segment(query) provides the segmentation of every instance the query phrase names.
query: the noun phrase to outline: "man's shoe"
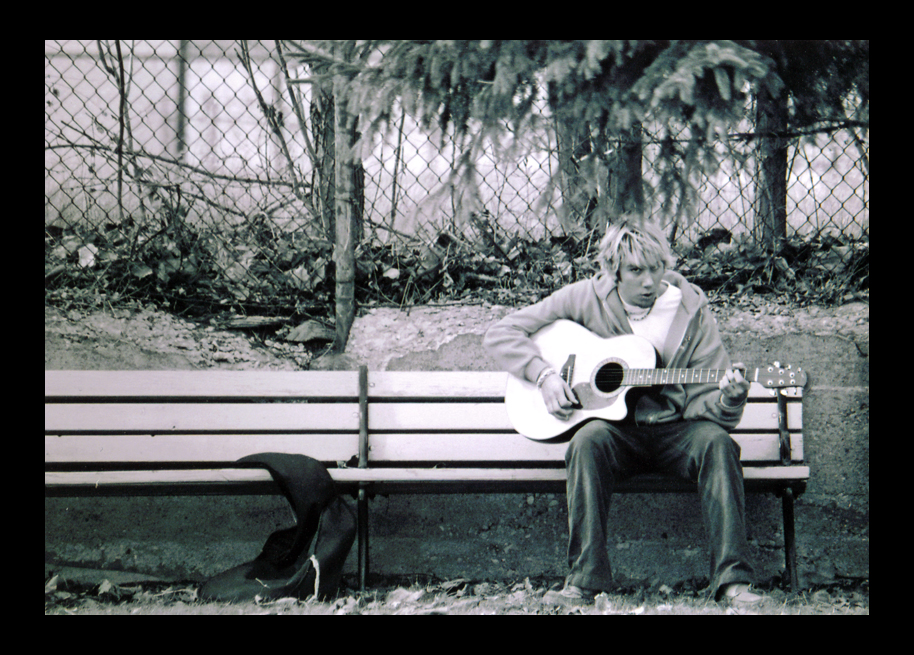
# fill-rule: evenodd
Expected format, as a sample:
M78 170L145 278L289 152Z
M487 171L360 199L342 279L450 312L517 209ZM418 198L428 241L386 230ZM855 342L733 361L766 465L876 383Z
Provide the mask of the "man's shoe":
M567 585L560 591L547 591L543 598L543 602L551 604L572 607L586 606L594 603L594 600L601 591L582 588L572 585Z
M732 606L738 608L751 608L759 605L766 597L752 592L749 584L743 583L732 583L726 587L721 596L721 601L727 602Z

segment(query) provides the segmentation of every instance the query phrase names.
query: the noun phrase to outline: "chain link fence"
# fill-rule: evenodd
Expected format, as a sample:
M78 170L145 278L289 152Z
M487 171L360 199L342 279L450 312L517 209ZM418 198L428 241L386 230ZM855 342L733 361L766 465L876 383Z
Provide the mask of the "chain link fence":
M302 73L273 41L46 41L45 203L47 299L58 302L91 293L96 303L113 303L132 298L152 298L179 312L202 315L223 312L288 316L318 311L332 295L332 218L328 220L327 127L333 101L308 86L285 83ZM408 115L393 115L391 135L377 143L356 169L356 198L361 215L356 296L364 302L414 303L460 298L485 287L498 302L526 285L546 290L593 273L592 257L601 228L586 229L586 216L562 201L563 189L551 186L560 162L554 129L527 134L530 155L508 165L485 156L474 164L479 190L470 210L447 179L460 153L446 134L423 132ZM845 129L792 137L788 144L786 248L775 257L757 247L756 148L751 138L732 138L715 174L691 178L683 189L696 213L689 220L670 223L668 231L685 273L706 284L734 289L784 290L813 299L841 300L868 286L868 129ZM653 168L661 147L649 122L643 126L641 158L645 207L659 216L670 199L661 194Z

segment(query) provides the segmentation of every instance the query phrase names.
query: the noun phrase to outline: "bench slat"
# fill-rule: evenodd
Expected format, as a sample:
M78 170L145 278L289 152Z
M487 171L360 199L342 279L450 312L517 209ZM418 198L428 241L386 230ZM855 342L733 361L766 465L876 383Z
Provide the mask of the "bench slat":
M461 481L549 481L566 482L566 469L518 469L428 468L368 469L347 468L332 470L331 475L339 482L399 482L422 481L427 483ZM744 469L744 480L806 480L809 475L809 466L785 466L783 467L748 467Z
M263 452L282 452L308 455L324 462L348 461L358 454L358 434L342 434L202 435L97 435L45 436L45 462L50 464L89 463L116 463L231 462L248 455ZM568 443L556 444L532 441L516 434L494 434L464 433L451 434L417 433L405 435L377 434L371 438L370 463L389 463L403 461L447 461L460 462L473 461L562 462ZM741 447L741 459L745 462L780 462L778 434L739 434L734 437ZM803 461L803 435L794 434L791 438L793 461ZM454 448L454 443L461 445L459 451Z
M810 467L802 465L786 466L752 467L744 468L743 475L745 480L777 480L781 481L794 480L808 480L810 473Z
M369 431L431 430L440 429L465 430L513 430L504 403L379 403L369 404ZM750 403L746 407L739 427L740 431L777 429L777 407L775 403ZM802 425L802 405L794 404L788 412L788 430L800 430Z
M45 487L77 486L92 487L134 485L215 484L221 483L242 484L270 482L272 478L265 469L212 469L204 470L120 471L92 472L45 472ZM567 472L563 469L470 469L452 468L420 469L412 468L390 469L368 469L346 468L330 470L331 475L338 483L351 484L361 482L398 483L420 482L427 484L461 482L548 482L565 483ZM809 478L809 467L804 466L748 468L744 470L744 480L749 481L769 480L786 481L801 481Z
M55 434L94 431L164 432L185 431L241 431L258 432L284 430L358 430L358 405L348 403L252 403L242 404L220 403L125 403L115 406L88 404L45 404L45 433ZM369 406L369 427L370 431L435 430L495 430L514 431L503 403L376 403ZM777 412L775 404L748 404L739 427L739 431L770 430L776 426ZM802 423L802 405L791 405L788 415L789 430L799 430Z
M406 371L376 372L370 371L368 376L369 386L369 401L387 398L488 398L499 401L504 398L508 374L496 372L432 372Z
M738 431L778 429L777 403L747 403L741 420L737 428ZM798 431L802 429L802 404L798 403L788 405L788 431Z
M370 434L369 463L387 463L401 461L515 461L538 462L563 462L568 443L550 443L533 441L515 433L498 433L494 434L468 433L443 434L439 433L416 433L412 434Z
M245 456L265 452L277 452L306 455L325 462L347 461L358 454L358 434L319 434L225 435L196 435L174 434L154 436L148 435L95 435L45 436L45 462L52 464L118 462L143 463L204 462L232 462Z
M184 398L230 398L296 397L319 398L340 397L358 399L358 372L333 372L317 371L295 372L271 371L231 371L207 370L203 371L45 371L45 396L52 398L106 397L115 402L125 398L151 397Z
M480 398L503 399L507 382L507 374L500 372L438 372L416 371L385 371L379 372L369 371L369 401L394 398ZM754 400L776 400L770 395L770 390L757 383L751 383L749 397ZM796 389L797 396L788 396L790 402L799 402L802 398L802 389Z
M503 403L369 403L368 424L370 434L379 431L425 430L491 430L514 431Z
M45 404L45 434L62 434L80 432L118 431L159 433L192 431L215 432L315 431L338 430L357 431L359 423L358 405L349 403L297 403L289 404L267 403L235 404L209 403L141 404L127 403L115 406L90 404Z
M505 434L458 433L454 434L415 433L411 434L373 434L370 438L369 463L408 461L449 462L474 461L563 462L568 443L552 443L533 441L515 433ZM734 439L740 444L742 462L780 462L779 437L777 433L764 434L733 434ZM801 434L791 434L792 461L803 461L803 440Z

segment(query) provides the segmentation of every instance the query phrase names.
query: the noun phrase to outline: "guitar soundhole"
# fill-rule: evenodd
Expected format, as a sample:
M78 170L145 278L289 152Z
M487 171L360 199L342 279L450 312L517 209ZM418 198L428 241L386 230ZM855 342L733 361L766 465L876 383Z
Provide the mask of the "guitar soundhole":
M595 386L600 392L607 393L611 393L619 389L622 383L624 370L621 364L613 362L606 364L598 369L594 381Z

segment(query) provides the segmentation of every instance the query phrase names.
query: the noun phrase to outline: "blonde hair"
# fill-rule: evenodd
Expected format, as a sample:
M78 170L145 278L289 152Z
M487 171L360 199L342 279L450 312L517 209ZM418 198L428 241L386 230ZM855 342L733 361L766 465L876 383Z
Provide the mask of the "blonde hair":
M625 215L620 222L609 225L599 247L598 256L601 267L614 280L618 281L618 272L623 263L651 267L662 265L670 269L675 263L666 238L660 229L639 216L633 215Z

